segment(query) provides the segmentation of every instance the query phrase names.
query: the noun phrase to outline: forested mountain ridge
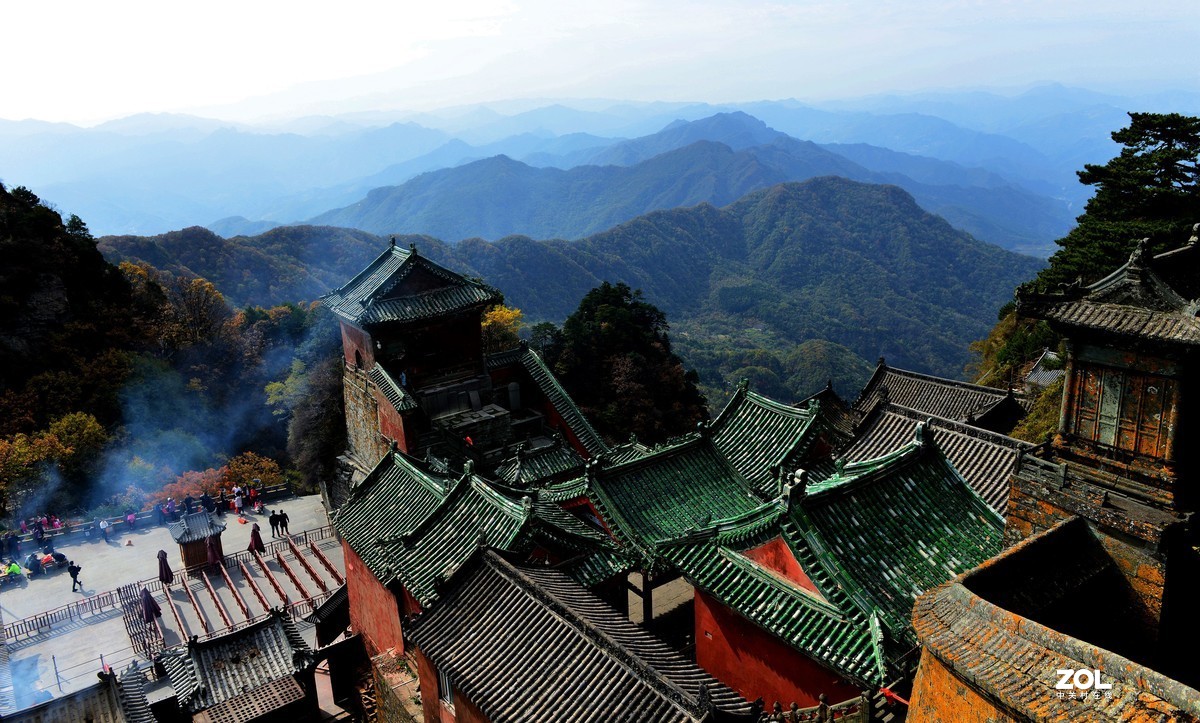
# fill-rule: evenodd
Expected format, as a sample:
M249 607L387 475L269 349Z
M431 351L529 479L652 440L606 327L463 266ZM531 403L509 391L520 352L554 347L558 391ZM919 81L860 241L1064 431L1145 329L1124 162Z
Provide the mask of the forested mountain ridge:
M420 253L459 271L480 276L504 292L508 303L524 310L529 321L564 319L588 290L607 280L643 289L647 300L667 312L684 357L712 384L742 368L766 369L779 377L781 397L809 392L815 375L835 376L842 368L811 371L790 385L782 357L798 343L824 340L849 349L844 360L830 360L862 370L862 360L885 354L898 365L954 376L967 360L967 342L984 334L1015 285L1035 275L1042 263L976 240L920 209L909 195L897 187L862 184L831 176L801 182L780 184L750 194L721 209L709 204L651 213L578 241L537 241L521 235L490 242L471 238L452 245L427 237L399 237L398 243L416 243ZM107 237L100 248L112 259L143 258L152 251L161 265L226 278L224 290L239 303L268 304L291 298L311 298L320 279L335 287L361 268L387 244L386 239L341 229L284 226L260 236L227 240L208 234L209 250L194 249L174 236L146 238ZM264 263L262 276L231 275L202 265L234 261L241 275Z
M579 238L654 210L708 203L722 206L749 192L778 183L831 175L872 183L893 183L910 192L925 209L943 216L955 226L1010 249L1036 254L1049 252L1048 240L1066 232L1072 218L1066 205L1005 181L994 174L880 149L851 148L876 171L811 142L796 140L743 113L726 113L690 123L675 123L658 133L585 153L579 152L555 159L542 154L537 161L549 167L538 168L502 155L423 174L397 186L377 188L359 202L312 217L311 223L359 228L376 233L424 233L448 240L478 236L494 240L515 232L543 238Z

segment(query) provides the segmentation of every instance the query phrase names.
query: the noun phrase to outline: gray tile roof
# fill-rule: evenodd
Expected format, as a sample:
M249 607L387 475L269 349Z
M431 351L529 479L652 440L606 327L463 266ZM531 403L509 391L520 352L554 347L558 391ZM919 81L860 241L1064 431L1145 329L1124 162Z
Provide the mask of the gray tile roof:
M1067 287L1057 294L1020 294L1017 306L1024 315L1047 320L1061 328L1101 331L1133 338L1186 346L1200 345L1200 320L1196 317L1200 306L1200 283L1195 280L1200 274L1200 243L1191 240L1186 246L1147 259L1141 244L1132 254L1127 262L1108 276L1087 287Z
M291 619L281 612L275 611L265 619L236 631L203 641L191 640L186 647L163 651L158 659L165 667L182 709L195 713L282 678L294 675L311 665L314 660L311 650L300 635Z
M212 514L206 511L201 511L188 515L184 515L177 521L167 526L173 538L177 543L182 544L203 540L214 535L220 535L226 528L226 524L221 522Z
M408 637L490 721L667 721L683 723L705 720L757 720L753 707L691 662L618 614L565 574L551 569L512 564L492 551L482 551L449 582L441 603L414 622Z
M341 319L359 327L386 322L412 322L501 302L502 294L481 282L468 279L439 265L412 250L404 251L393 244L365 269L344 285L321 298L321 302ZM407 289L405 283L410 277L419 281Z
M368 376L395 410L399 412L415 410L419 406L415 398L398 384L380 363L376 363L368 373Z
M894 404L885 404L877 406L863 423L858 438L841 453L847 461L856 462L883 456L900 448L912 440L917 424L927 421L938 446L970 486L998 513L1004 514L1007 503L1011 474L1015 469L1019 452L1032 446L1028 443L962 423L926 414Z
M864 388L853 407L864 414L883 400L929 414L958 421L965 421L970 417L977 418L1005 400L1009 393L1004 390L889 367L881 360L872 377Z

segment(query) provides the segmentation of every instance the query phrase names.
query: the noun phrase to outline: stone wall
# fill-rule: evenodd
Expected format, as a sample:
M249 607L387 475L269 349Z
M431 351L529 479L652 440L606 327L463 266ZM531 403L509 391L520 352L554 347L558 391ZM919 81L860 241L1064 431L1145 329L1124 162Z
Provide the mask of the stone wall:
M364 371L351 365L346 365L343 383L346 415L348 451L360 464L372 469L388 451L388 442L380 433L378 406L374 391L374 387Z
M907 723L944 723L951 721L958 723L1016 723L1021 720L1010 715L959 678L940 661L926 649L922 653L910 701Z

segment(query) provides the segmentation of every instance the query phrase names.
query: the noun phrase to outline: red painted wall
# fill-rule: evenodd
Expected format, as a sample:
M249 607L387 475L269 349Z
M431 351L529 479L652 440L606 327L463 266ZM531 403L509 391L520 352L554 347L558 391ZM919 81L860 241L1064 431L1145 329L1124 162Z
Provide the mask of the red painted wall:
M457 689L454 690L454 708L452 712L440 699L436 667L420 650L413 649L416 660L422 700L422 707L425 721L435 721L442 723L489 723L489 719Z
M391 591L379 582L344 539L342 543L346 568L346 580L352 630L362 634L370 656L394 647L399 655L404 652L404 641L396 598Z
M355 351L361 355L362 363L362 369L369 370L374 364L374 350L371 338L364 330L352 326L340 321L340 326L343 345L344 358L348 364L352 365L356 363Z
M372 385L373 392L377 403L377 409L379 420L379 431L388 438L396 442L400 450L406 453L410 453L410 449L407 443L407 437L402 416L383 395L378 388Z
M702 668L749 700L763 697L767 711L778 700L786 710L792 701L803 707L816 705L820 694L825 692L830 705L862 694L856 686L843 682L840 677L784 643L766 631L731 611L712 597L696 589L695 598L695 621L696 661Z
M805 573L790 549L781 537L775 537L764 544L741 553L746 557L770 569L790 581L824 599L817 587Z

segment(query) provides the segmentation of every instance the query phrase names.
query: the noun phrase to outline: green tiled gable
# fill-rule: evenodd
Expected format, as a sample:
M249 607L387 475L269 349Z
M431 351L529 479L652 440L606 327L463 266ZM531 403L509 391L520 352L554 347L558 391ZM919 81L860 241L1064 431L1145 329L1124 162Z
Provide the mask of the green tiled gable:
M586 418L537 353L531 349L525 349L521 357L521 363L537 385L542 393L576 436L589 455L598 456L609 451L608 447Z
M406 251L393 245L346 284L323 297L321 302L341 319L359 327L386 322L413 322L501 302L502 296L498 291L480 282L468 279L429 260L412 250ZM421 290L402 294L393 293L414 272L436 280L437 284L422 284Z
M782 508L775 515L749 520L741 527L718 522L708 533L693 533L690 538L660 545L659 552L685 575L692 584L740 615L834 671L864 685L876 686L886 683L886 664L881 651L874 642L868 617L846 597L823 571L782 515ZM821 592L819 596L745 556L745 551L777 536L781 536ZM763 518L773 523L768 526L761 525Z
M778 479L772 470L793 460L811 441L809 433L817 416L815 403L812 408L799 408L779 403L750 391L743 384L711 426L713 444L730 463L753 487L770 498L778 494Z
M395 538L410 532L435 511L450 489L460 478L437 472L401 452L394 451L384 457L364 480L352 489L349 498L332 516L332 524L372 571L385 570L388 560L385 549L376 543L380 540Z
M567 473L575 472L574 477L583 470L584 460L568 445L557 441L553 444L527 452L519 452L517 456L506 461L497 468L495 473L498 478L516 486L527 487Z
M378 579L387 586L398 581L423 605L436 598L436 580L456 567L482 543L501 549L529 548L538 541L583 553L612 549L611 538L560 508L556 497L539 495L536 491L527 497L517 490L504 491L476 475L464 472L454 476L398 452L391 452L351 493L347 501L333 515L333 525ZM581 496L583 489L577 489L568 499Z
M696 436L637 460L620 465L599 468L591 485L593 500L603 516L619 529L618 534L630 535L629 543L641 546L681 536L690 530L706 526L714 519L733 518L756 510L763 503L751 490L748 484L706 438Z

